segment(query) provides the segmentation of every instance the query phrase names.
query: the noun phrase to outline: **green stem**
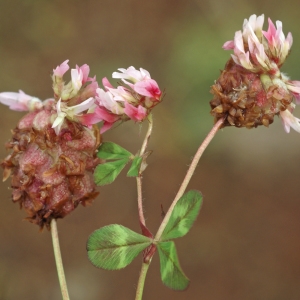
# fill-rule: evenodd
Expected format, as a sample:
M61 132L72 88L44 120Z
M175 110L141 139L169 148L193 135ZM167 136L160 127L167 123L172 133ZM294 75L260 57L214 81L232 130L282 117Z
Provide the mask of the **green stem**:
M194 173L198 163L203 153L217 132L220 127L223 123L225 118L220 118L217 122L213 127L198 149L193 159L185 177L181 185L175 198L172 203L163 220L159 228L155 237L155 239L157 242L160 238L171 216L173 210L176 204L180 198L181 198L185 191L189 183L191 178Z
M58 235L57 224L56 219L52 219L51 224L51 232L55 258L58 275L61 291L63 300L70 300L69 296L65 277L62 260L60 248Z
M150 266L150 262L148 263L143 263L142 266L141 271L139 277L138 285L137 287L135 300L141 300L142 298L143 292L145 281L145 280L149 266Z
M138 205L138 209L139 219L141 223L145 226L145 220L143 208L142 193L142 174L140 171L139 174L136 178L137 182L137 187ZM153 115L149 114L148 119L149 123L147 132L140 151L140 156L143 156L146 150L152 131L153 127L153 123L152 116Z

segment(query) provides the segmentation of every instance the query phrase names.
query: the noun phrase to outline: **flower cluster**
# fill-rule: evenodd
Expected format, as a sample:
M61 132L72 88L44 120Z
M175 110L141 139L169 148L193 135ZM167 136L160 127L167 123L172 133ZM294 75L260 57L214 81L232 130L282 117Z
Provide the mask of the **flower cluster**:
M28 95L21 91L19 93L9 92L0 93L0 102L9 106L10 109L20 111L30 111L20 121L12 132L12 138L5 146L12 151L1 164L4 169L4 181L11 175L12 198L14 202L18 202L27 212L29 221L38 225L42 228L46 225L48 229L52 219L62 218L71 212L80 204L84 205L88 204L98 195L92 174L96 166L101 163L96 154L100 143L100 132L95 123L104 122L101 131L103 132L110 128L116 121L123 121L131 119L137 122L143 121L148 115L153 107L161 101L161 92L157 84L143 68L139 71L132 67L113 74L113 78L121 78L124 84L114 88L105 77L103 80L104 90L99 87L95 77L89 77L89 65L84 65L71 70L71 82L65 83L63 79L64 74L69 70L68 59L53 70L52 78L53 82L54 97L43 101Z
M121 78L124 85L119 85L116 89L111 85L107 78L102 78L104 89L99 88L95 78L88 78L89 68L86 64L71 70L71 81L66 85L64 85L63 78L64 73L68 70L67 60L54 70L53 79L54 84L53 87L57 101L57 117L53 124L53 126L58 134L65 118L71 119L90 127L93 124L103 122L101 134L111 128L114 123L118 121L125 121L130 119L136 122L140 122L146 119L152 108L161 101L162 94L156 81L152 79L148 71L143 69L137 70L132 66L127 69L119 69L120 72L113 72L113 78Z
M162 97L162 93L158 86L157 82L151 78L149 72L141 68L138 72L134 67L130 67L126 69L119 68L119 72L113 72L113 78L117 78L122 80L123 84L115 88L111 84L107 78L103 78L102 82L105 89L99 88L96 91L95 104L91 110L93 113L87 117L87 121L86 124L103 121L103 126L100 132L104 132L110 128L116 122L120 120L124 121L130 119L136 122L140 122L145 120L152 108L160 102Z
M259 16L253 15L248 19L244 19L243 30L235 33L234 40L226 42L222 47L226 50L233 50L232 58L227 63L220 77L212 87L212 93L214 96L210 103L212 109L211 113L215 118L216 122L219 118L225 117L225 126L231 126L252 128L261 125L267 126L272 123L275 115L279 115L283 122L285 130L289 132L291 127L300 133L300 120L291 114L295 106L293 102L300 103L300 81L291 81L287 76L280 72L280 68L289 54L293 42L291 32L285 37L282 28L282 22L277 21L275 26L272 21L268 18L269 26L267 31L263 31L264 15Z

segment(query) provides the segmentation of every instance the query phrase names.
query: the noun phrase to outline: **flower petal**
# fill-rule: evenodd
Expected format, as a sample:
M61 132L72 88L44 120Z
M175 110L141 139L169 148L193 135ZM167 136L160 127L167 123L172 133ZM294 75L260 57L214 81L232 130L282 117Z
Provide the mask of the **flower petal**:
M140 121L144 120L147 115L147 109L139 105L138 107L134 107L134 106L126 102L125 103L125 107L124 111L129 118L135 121Z
M62 64L56 67L56 69L53 69L53 75L59 77L63 77L64 73L68 71L69 67L68 63L69 61L70 60L65 60Z
M152 79L148 79L148 80L141 81L136 83L134 86L134 90L139 94L144 96L153 98L157 100L159 100L162 94L156 81Z
M291 127L296 131L300 133L300 119L295 117L288 109L284 111L282 111L280 112L280 116L285 130L288 134L290 131L290 127Z
M8 106L11 110L20 111L33 111L33 110L42 108L43 105L41 100L39 100L39 99L26 94L22 91L20 89L19 93L13 92L4 92L0 93L0 103L1 103Z

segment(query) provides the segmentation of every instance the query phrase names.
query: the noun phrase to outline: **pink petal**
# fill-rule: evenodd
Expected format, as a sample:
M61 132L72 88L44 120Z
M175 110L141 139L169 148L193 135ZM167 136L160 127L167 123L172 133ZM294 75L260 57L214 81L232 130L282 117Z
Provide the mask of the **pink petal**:
M221 47L225 50L230 50L234 49L234 41L233 40L225 42L223 46Z
M65 61L60 65L56 67L57 68L53 70L53 74L54 76L63 77L63 75L64 75L67 70L68 72L69 66L68 64L69 60L67 60Z
M108 88L114 88L106 77L105 76L102 80L102 83L106 90L107 92L108 90Z
M88 113L77 117L77 118L81 124L88 126L90 126L92 125L100 122L104 120L97 114L95 113Z
M147 116L147 112L146 108L143 107L139 105L137 108L130 104L126 102L125 103L125 107L124 111L128 117L134 121L142 121Z
M83 84L88 80L88 76L90 71L90 67L86 64L85 64L80 67L76 65L76 68L79 74L80 69L81 70L83 78L82 79L82 84Z
M134 84L134 91L141 95L148 97L154 98L157 100L159 100L161 96L161 92L156 81L152 79L148 79L148 80L141 81Z
M95 109L95 113L99 116L98 117L107 122L113 123L119 119L120 119L120 116L113 114L109 112L104 108L100 107L98 107Z
M274 45L274 41L276 34L276 28L274 24L270 18L268 18L269 28L268 26L268 31L263 31L263 34L268 41L269 44Z
M115 123L104 122L102 128L101 126L100 132L101 134L105 132L110 129L113 125Z

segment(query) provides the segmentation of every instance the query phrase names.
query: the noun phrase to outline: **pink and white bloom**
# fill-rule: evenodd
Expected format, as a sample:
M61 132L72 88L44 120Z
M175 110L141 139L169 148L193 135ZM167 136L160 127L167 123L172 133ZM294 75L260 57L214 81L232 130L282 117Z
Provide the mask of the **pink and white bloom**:
M71 81L66 84L63 80L63 76L69 68L68 59L52 71L54 72L52 77L53 81L53 87L55 94L55 99L62 99L62 101L66 101L72 98L78 97L72 102L78 104L85 98L94 97L99 84L96 82L96 77L93 78L89 77L90 67L86 64L79 67L77 64L75 69L71 69Z
M105 89L97 88L96 103L98 107L94 107L88 112L92 114L83 117L92 122L103 121L103 126L100 132L103 132L110 128L116 122L121 120L124 121L130 119L136 122L140 122L146 119L152 108L161 101L162 94L156 81L152 79L148 71L141 68L138 70L131 66L126 69L122 68L118 69L120 72L113 72L113 78L121 78L124 84L120 85L115 88L106 77L101 80Z
M41 109L43 105L41 100L35 97L26 94L22 91L20 89L19 93L13 92L4 92L0 93L0 103L7 105L11 110L20 111L32 111L37 109Z
M269 25L268 31L263 31L263 33L268 42L269 48L270 51L274 59L280 65L283 63L287 56L289 52L293 42L293 39L291 33L289 32L286 38L282 31L282 22L280 21L276 21L276 29L270 18L268 19Z
M258 79L258 88L259 82L263 85L263 90L259 92L252 86L247 87L257 92L256 106L260 106L269 101L269 106L265 108L261 115L265 114L269 110L271 115L280 115L286 132L290 132L290 127L299 132L300 132L299 119L291 115L294 108L293 100L300 105L300 81L292 81L284 74L280 72L280 68L284 62L290 51L293 41L291 32L285 36L282 30L282 21L276 21L276 25L268 18L268 30L263 32L264 15L259 16L251 15L249 20L245 19L243 25L243 30L237 31L234 36L234 40L228 41L222 46L226 50L233 50L232 59L236 65L242 67L241 72L245 76L251 78L251 81ZM239 67L233 67L239 72ZM263 122L257 120L254 122ZM265 124L269 124L268 120Z
M89 110L89 109L94 103L94 98L90 98L77 105L68 107L60 98L56 105L57 112L57 116L52 125L52 127L55 131L58 136L65 119L66 118L77 121L75 120L79 117L80 117L82 112Z
M71 69L71 80L66 84L62 78L69 69L68 60L66 60L54 69L52 77L53 82L54 98L42 101L34 97L27 95L21 91L19 93L9 92L0 93L0 103L7 105L13 110L26 111L32 111L41 110L47 118L48 125L51 125L57 135L59 135L63 127L68 128L69 124L66 119L72 122L79 123L90 128L93 124L102 123L101 133L112 127L115 122L120 121L126 121L131 119L137 122L143 121L148 115L153 107L161 101L161 92L155 80L151 79L149 72L143 69L137 70L133 67L126 69L119 69L120 73L116 71L114 74L115 78L122 78L124 84L120 85L115 88L105 77L102 81L105 89L99 88L96 77L89 77L90 68L87 64Z
M152 79L148 79L146 80L140 81L135 84L133 88L135 92L136 92L141 95L158 100L159 101L161 97L162 93L160 90L158 85L156 81Z
M277 30L272 21L268 18L269 24L268 31L263 31L262 29L264 21L264 15L257 17L256 15L252 15L249 19L249 21L245 18L243 26L243 31L237 31L233 41L228 41L222 46L226 50L234 50L232 57L235 63L255 73L266 72L273 75L279 75L279 69L286 58L292 45L292 36L289 32L286 38L282 31L282 22L276 21Z

